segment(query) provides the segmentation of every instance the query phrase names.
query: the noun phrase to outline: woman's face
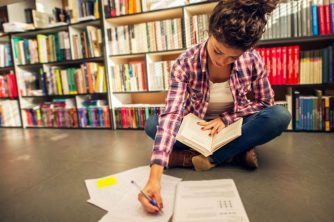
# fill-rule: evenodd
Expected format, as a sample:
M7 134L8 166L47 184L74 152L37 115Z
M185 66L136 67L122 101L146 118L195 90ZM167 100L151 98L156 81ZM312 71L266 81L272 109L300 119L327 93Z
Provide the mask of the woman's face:
M219 42L211 35L209 38L207 48L208 53L209 57L209 61L217 68L221 68L234 62L237 58L243 54L242 50L229 47L225 44Z

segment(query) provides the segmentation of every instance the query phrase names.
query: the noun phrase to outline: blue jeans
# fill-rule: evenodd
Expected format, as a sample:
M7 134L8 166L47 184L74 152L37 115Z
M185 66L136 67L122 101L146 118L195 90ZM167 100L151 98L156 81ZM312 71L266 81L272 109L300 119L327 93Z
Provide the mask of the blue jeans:
M228 159L238 154L248 150L256 146L261 145L270 141L281 134L287 127L291 119L291 115L285 108L281 106L276 105L264 109L252 115L243 118L242 135L236 139L229 143L225 145L223 149L218 149L211 157L216 164L221 164ZM158 123L158 115L153 115L146 121L145 126L145 130L146 134L154 140L156 134L156 130ZM191 149L185 145L178 141L174 143L173 149Z

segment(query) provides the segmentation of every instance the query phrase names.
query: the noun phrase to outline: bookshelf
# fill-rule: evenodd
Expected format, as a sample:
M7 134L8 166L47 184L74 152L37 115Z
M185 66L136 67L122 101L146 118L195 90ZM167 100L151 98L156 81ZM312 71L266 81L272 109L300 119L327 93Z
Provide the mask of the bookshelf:
M14 60L13 66L0 68L0 73L14 68L19 86L19 98L20 112L23 119L23 127L44 128L76 128L143 129L143 123L150 114L162 112L168 88L169 71L174 60L188 48L207 38L208 16L218 1L159 1L148 1L144 0L124 1L125 5L120 4L121 1L99 0L99 10L95 9L86 14L73 0L69 7L76 10L76 16L70 23L56 27L32 30L21 33L14 33L7 37L15 50L15 39L37 39L37 36L46 36L62 32L68 33L69 44L67 48L71 56L64 59L50 58L32 63ZM287 106L294 118L288 131L318 132L329 131L321 128L315 121L313 129L308 122L306 129L295 126L300 110L298 98L315 96L316 90L320 90L324 97L306 98L308 106L304 106L309 119L315 117L319 121L319 114L313 108L328 95L334 95L333 56L334 33L331 28L333 21L328 19L327 10L334 5L328 1L321 1L315 5L308 1L295 1L287 0L281 2L268 21L266 31L256 47L259 50L263 49L263 56L268 69L276 75L271 82L279 105ZM94 64L104 67L102 84L98 84L101 90L80 90L74 93L66 93L58 88L54 93L35 94L21 94L22 88L23 73L33 73L39 81L42 72L53 78L60 71L72 68L85 73L86 68L82 64ZM77 124L66 123L60 126L47 124L26 125L25 111L44 103L49 104L54 102L69 103L71 108L76 108ZM323 116L327 122L332 119L333 106L330 99L330 106L322 109L328 109L329 117ZM299 47L296 53L289 56L288 48ZM85 75L77 74L77 82L83 81ZM289 75L295 75L295 81L288 81ZM312 76L317 72L318 80ZM311 23L316 18L319 23ZM312 77L306 81L305 76ZM104 127L98 123L106 123ZM102 117L107 121L98 120ZM332 12L329 18L334 17ZM285 60L288 65L284 66Z
M16 77L14 67L11 48L10 35L2 35L0 38L0 128L12 128L21 127L22 124L19 109L20 111L17 89L18 89Z
M104 44L101 31L102 27L102 23L101 19L89 15L86 17L81 17L81 11L71 23L50 28L40 28L24 32L13 33L11 39L13 44L14 58L14 67L16 72L19 85L19 98L21 107L20 111L23 121L23 128L51 128L74 129L86 128L93 129L111 129L111 120L109 100L107 86L106 70L104 67L104 54L103 52ZM31 60L27 59L32 51L37 51L36 59ZM23 43L15 45L18 41L23 40ZM78 5L72 5L72 7L78 7ZM75 37L80 41L74 41ZM35 42L30 45L31 40Z

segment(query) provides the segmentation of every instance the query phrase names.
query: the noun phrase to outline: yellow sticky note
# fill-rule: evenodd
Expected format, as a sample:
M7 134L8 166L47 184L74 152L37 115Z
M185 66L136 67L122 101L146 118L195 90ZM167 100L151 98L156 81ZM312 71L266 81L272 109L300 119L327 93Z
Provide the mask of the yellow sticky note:
M111 176L109 177L97 180L96 183L98 188L102 188L110 186L117 184L117 178L115 176Z

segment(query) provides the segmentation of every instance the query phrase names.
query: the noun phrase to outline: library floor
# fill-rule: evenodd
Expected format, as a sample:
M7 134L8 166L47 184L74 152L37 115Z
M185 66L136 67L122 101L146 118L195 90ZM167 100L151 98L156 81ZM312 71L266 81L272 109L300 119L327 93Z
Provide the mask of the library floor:
M0 129L0 221L5 222L23 221L28 222L68 222L98 221L106 212L86 202L88 194L84 183L84 179L97 178L147 164L149 160L152 141L141 131L76 130ZM285 133L270 143L257 147L261 167L253 172L234 166L227 166L219 167L207 172L196 172L190 169L173 169L166 171L167 174L189 180L197 180L227 178L234 179L247 213L251 222L332 222L334 218L333 204L334 198L334 134L308 133Z

